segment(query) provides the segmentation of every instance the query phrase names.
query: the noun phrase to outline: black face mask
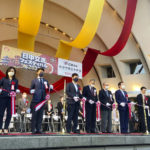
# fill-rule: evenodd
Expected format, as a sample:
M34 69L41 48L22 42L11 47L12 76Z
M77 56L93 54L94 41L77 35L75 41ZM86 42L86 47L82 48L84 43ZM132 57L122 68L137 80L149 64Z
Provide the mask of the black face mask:
M73 82L78 82L79 79L77 78L72 79L75 81Z
M39 75L39 77L43 77L44 75L44 73L42 71Z

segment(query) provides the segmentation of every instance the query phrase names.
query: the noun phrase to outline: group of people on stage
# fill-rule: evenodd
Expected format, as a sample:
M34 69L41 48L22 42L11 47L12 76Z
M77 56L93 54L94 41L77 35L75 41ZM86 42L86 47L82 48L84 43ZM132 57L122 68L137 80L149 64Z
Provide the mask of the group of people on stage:
M105 82L102 89L97 94L97 90L95 87L95 79L89 79L89 85L85 86L82 91L78 83L79 77L77 73L72 73L72 82L67 84L66 91L67 98L66 99L66 107L67 112L66 131L68 133L80 133L80 130L78 130L78 117L79 115L83 116L83 111L81 105L81 99L85 99L85 120L86 124L85 128L87 133L97 133L96 127L96 123L97 103L100 103L101 119L101 133L112 133L112 112L114 105L116 99L119 114L120 122L120 129L121 133L128 133L129 119L129 104L136 105L138 108L138 113L140 132L146 132L146 130L150 131L150 101L148 97L146 97L146 87L141 87L141 94L138 94L136 104L129 100L127 92L125 90L125 85L122 81L118 83L118 89L115 93L115 101L113 95L109 88L109 84ZM44 68L38 68L36 72L37 77L31 82L30 92L32 95L32 100L29 104L29 100L27 98L27 94L23 93L21 98L18 103L18 112L21 116L22 120L25 113L30 110L32 114L31 125L31 132L34 134L41 134L42 132L41 128L42 124L44 109L46 115L52 116L54 114L53 107L51 100L48 100L48 94L52 89L48 81L44 77ZM13 67L9 67L6 72L6 76L0 80L0 134L5 133L3 134L8 134L8 128L11 120L12 112L12 105L11 92L19 93L18 85L18 81L15 76L16 76L16 69ZM65 114L64 105L64 98L62 95L60 98L60 102L57 103L58 114L60 117L62 121ZM3 125L3 121L5 110L7 113L4 128L2 131ZM46 102L45 106L43 100L47 99L47 104ZM61 131L60 126L58 126L58 131ZM132 112L130 117L133 117Z

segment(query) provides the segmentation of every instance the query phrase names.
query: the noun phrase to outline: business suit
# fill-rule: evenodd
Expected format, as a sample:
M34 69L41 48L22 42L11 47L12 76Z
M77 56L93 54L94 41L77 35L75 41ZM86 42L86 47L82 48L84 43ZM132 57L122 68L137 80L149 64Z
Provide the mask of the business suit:
M139 125L139 132L145 133L146 131L145 121L144 110L142 106L143 106L143 99L145 102L145 106L149 106L150 108L150 100L148 98L141 94L137 95L137 101L138 105L141 105L139 106L138 107L138 111ZM150 131L150 117L148 115L148 111L149 110L145 109L146 113L147 122L148 128L149 133Z
M115 93L116 102L118 103L118 107L120 119L120 125L121 133L127 133L128 131L129 114L128 102L129 104L130 102L127 97L127 92L125 91L119 90L118 89ZM119 104L123 103L121 102L125 103L125 107L123 107Z
M49 123L52 133L53 131L52 118L53 113L54 115L53 105L52 104L47 102L45 106L45 115L49 115L47 114L50 113L50 117L51 118L45 118L45 122L48 122L48 119L49 119ZM48 129L48 124L46 124L44 125L45 131Z
M0 87L5 90L8 90L6 91L2 91L0 95L0 129L2 129L3 121L4 113L7 108L7 115L6 117L4 129L8 129L9 123L10 125L11 117L11 101L10 92L12 91L11 89L11 85L13 81L15 83L14 87L14 91L16 91L18 88L18 81L17 79L13 79L11 80L6 78L2 78L0 81Z
M63 120L63 113L62 115L63 110L63 106L62 102L58 102L57 104L58 116L60 117L58 127L58 131L62 130L60 129L61 123Z
M83 89L83 98L84 96L87 100L85 105L86 115L86 132L89 133L95 133L96 123L96 102L98 101L97 92L95 87L91 87L89 84L87 87L86 85ZM94 104L90 104L89 101L90 100L94 101Z
M78 116L80 105L80 101L77 101L77 102L72 98L77 97L82 98L82 96L80 92L80 87L77 83L76 85L72 82L73 83L69 83L67 84L66 93L68 97L67 98L67 103L68 107L67 105L68 117L66 127L68 133L72 132L71 131L71 123L73 120L73 132L76 132L78 123Z
M24 121L25 123L25 116L27 108L28 110L30 106L29 107L29 103L28 99L26 99L20 98L18 101L18 108L17 113L20 114L21 120L21 131L25 131L25 126ZM23 110L24 108L25 110ZM24 111L24 113L22 112Z
M33 134L36 130L36 132L40 132L42 123L43 117L44 106L37 111L35 111L35 106L42 101L45 100L46 93L46 89L44 83L45 81L47 84L49 90L49 85L48 81L43 78L37 78L32 81L30 91L33 89L35 90L34 95L33 93L32 101L30 106L32 115L31 128Z
M101 131L103 132L107 132L111 133L112 131L112 105L114 102L114 101L111 91L102 89L102 90L99 91L99 99L101 103L101 119L102 117L101 122ZM109 105L111 106L106 106L107 103L111 104Z

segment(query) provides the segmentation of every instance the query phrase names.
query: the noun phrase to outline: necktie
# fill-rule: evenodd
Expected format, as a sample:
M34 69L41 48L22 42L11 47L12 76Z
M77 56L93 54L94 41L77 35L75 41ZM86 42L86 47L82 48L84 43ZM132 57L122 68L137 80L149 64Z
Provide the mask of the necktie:
M106 92L106 94L109 98L109 94L107 89Z
M94 89L95 88L91 87L91 92L94 96Z

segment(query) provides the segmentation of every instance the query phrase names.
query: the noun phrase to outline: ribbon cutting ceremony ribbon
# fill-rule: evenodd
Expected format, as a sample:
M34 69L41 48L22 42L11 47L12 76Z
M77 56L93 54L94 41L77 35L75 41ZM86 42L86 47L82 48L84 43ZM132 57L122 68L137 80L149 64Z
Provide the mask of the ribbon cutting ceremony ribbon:
M96 105L97 109L96 114L96 120L99 121L101 120L101 116L100 107L101 103L99 102L97 102Z
M16 113L15 104L16 92L12 91L10 92L11 100L11 115L17 114Z
M42 108L42 105L43 107L45 103L50 99L50 95L48 94L47 93L45 100L41 101L40 103L35 106L35 111L37 111Z
M85 109L85 105L86 99L84 98L82 98L81 102L82 100L82 106L83 114L83 118L85 118L86 113Z

